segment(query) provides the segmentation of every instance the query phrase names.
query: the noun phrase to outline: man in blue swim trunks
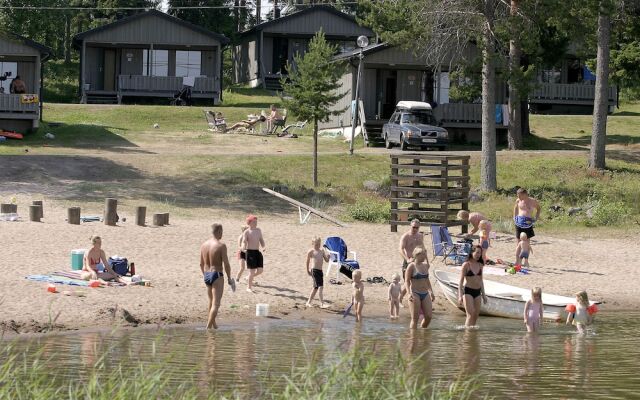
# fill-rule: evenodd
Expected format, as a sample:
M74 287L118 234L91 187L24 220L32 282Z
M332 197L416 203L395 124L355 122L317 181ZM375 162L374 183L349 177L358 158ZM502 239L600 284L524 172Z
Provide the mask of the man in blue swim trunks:
M207 329L217 329L217 325L215 319L218 313L224 288L224 275L226 274L228 283L234 291L235 289L235 282L230 274L230 266L227 254L227 249L226 244L221 241L223 230L221 224L216 223L212 225L212 231L213 237L203 243L201 247L200 268L207 288L207 292L209 301Z
M513 214L514 221L516 228L516 237L519 242L520 238L520 234L524 232L529 239L535 236L534 227L535 222L539 219L541 208L537 200L529 196L527 191L524 187L517 190L517 199L514 207ZM535 217L532 215L535 209Z

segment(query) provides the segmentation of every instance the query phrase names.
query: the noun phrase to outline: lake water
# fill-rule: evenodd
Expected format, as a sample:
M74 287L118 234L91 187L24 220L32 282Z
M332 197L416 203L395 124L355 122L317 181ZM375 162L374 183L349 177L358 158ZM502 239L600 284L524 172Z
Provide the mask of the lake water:
M464 323L463 315L436 315L430 329L409 331L406 318L398 322L372 318L357 326L352 318L328 317L323 321L261 319L230 325L222 325L218 331L210 333L199 327L175 327L160 329L119 330L112 332L77 332L22 338L4 339L4 345L12 344L11 351L33 355L38 350L62 379L76 379L93 366L104 353L107 367L117 365L130 369L139 362L157 365L161 362L177 383L188 377L208 386L224 389L237 388L245 393L255 393L277 377L290 371L293 364L303 365L309 353L315 353L315 361L322 363L332 363L341 355L355 348L390 355L400 352L410 359L417 359L412 369L419 370L427 380L452 380L457 377L476 376L481 385L481 393L500 399L546 398L551 399L623 399L640 398L640 355L638 335L640 313L621 313L607 314L600 312L592 331L585 335L577 335L574 330L561 324L545 324L540 335L527 335L521 321L495 318L481 317L479 330L466 330L458 328Z

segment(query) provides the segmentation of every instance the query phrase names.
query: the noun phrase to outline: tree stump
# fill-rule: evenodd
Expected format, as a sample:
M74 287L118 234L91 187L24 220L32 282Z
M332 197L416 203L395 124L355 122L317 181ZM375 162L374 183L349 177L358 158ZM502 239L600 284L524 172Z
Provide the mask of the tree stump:
M72 207L67 209L67 220L69 224L73 224L78 225L80 224L81 207Z
M41 217L40 216L42 212L42 206L40 205L30 205L29 208L29 220L33 222L40 222Z
M111 198L107 198L105 201L104 220L104 225L115 226L117 221L117 199Z
M146 207L144 206L140 206L136 207L136 225L141 226L145 226L146 224Z
M156 213L157 214L153 214L153 225L156 226L163 226L164 224L164 214Z
M163 213L163 224L165 225L169 225L169 213Z
M0 213L6 214L11 213L17 213L17 205L15 204L8 203L4 204L0 204Z
M34 205L39 205L41 207L40 210L40 218L43 218L43 201L41 200L35 200L31 203Z

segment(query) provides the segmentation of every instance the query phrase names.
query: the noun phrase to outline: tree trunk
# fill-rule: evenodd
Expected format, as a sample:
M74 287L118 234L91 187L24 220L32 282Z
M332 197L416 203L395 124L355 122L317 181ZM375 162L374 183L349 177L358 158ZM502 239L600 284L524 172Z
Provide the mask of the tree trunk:
M317 119L314 119L313 142L313 186L316 187L318 186L318 164L317 160L318 156L317 152L318 150L318 123Z
M529 119L529 112L528 103L527 99L523 99L520 104L521 120L522 133L523 137L530 135L531 135Z
M597 46L597 59L595 93L593 116L593 126L589 162L589 168L596 169L605 169L605 164L606 131L607 125L608 103L608 82L609 70L610 48L611 24L610 15L605 11L601 9L598 19Z
M117 199L107 198L105 201L105 206L103 219L104 225L115 226L117 222Z
M261 23L261 0L256 0L256 25Z
M481 169L481 181L480 186L483 191L494 191L497 189L496 166L496 126L495 115L496 111L495 100L496 81L495 72L495 49L493 33L495 2L497 0L485 0L484 9L484 13L485 19L483 29L483 57L482 80L482 146Z
M238 0L234 0L234 4L233 13L234 23L236 27L236 32L241 32L243 31L240 20L240 10L239 5L240 7L240 1Z
M274 6L274 12L273 10L274 19L276 19L280 17L280 11L278 3L278 0L273 0Z
M71 36L71 16L69 13L65 13L65 22L64 45L64 50L65 64L69 64L71 61L71 49L72 45Z
M516 30L512 28L509 53L509 64L510 76L508 105L509 113L508 136L508 148L511 150L518 150L522 149L522 129L520 109L520 96L517 85L517 81L520 75L520 68L521 52ZM513 19L517 16L518 8L517 0L511 0L510 14Z

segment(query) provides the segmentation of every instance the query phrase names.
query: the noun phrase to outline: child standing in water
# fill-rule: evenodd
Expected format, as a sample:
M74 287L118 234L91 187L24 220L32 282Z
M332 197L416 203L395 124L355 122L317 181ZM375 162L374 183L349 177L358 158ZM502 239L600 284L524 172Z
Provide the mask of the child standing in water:
M486 220L482 220L479 224L480 231L479 244L482 250L482 256L483 262L486 266L488 259L487 253L490 246L490 242L491 224Z
M355 312L356 322L360 322L362 319L362 312L364 304L364 286L363 282L361 278L362 275L360 270L355 270L352 275L353 279L353 287L352 302L355 308Z
M529 264L528 261L529 255L533 253L530 243L530 240L525 232L521 232L519 238L520 240L517 245L516 250L516 264L529 268Z
M524 322L527 328L527 332L536 332L539 330L543 316L543 305L541 295L542 297L541 287L534 287L531 292L531 298L526 302L524 310Z
M315 237L312 241L312 248L307 252L306 267L307 272L313 279L313 287L306 305L307 307L311 307L311 303L317 291L318 293L321 304L321 308L326 308L323 299L323 272L322 268L324 262L328 262L330 255L321 248L321 240L319 237ZM310 270L310 266L313 261L313 267Z
M589 299L586 291L582 291L577 293L576 294L576 304L567 306L570 310L565 324L573 324L577 329L578 333L586 333L586 326L591 324L593 322L593 318L589 310Z
M245 269L246 263L246 253L243 240L245 230L248 229L248 226L244 225L241 228L241 233L237 240L238 246L237 257L239 264L239 270L236 277L236 282L240 282L242 276Z
M400 283L400 275L397 273L395 273L392 278L392 282L389 286L388 293L388 297L390 308L390 319L397 319L399 316L399 312L400 302L399 300L402 287Z

